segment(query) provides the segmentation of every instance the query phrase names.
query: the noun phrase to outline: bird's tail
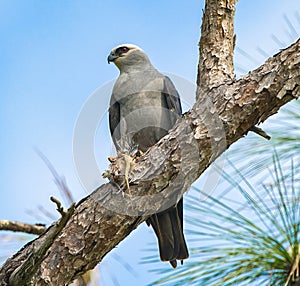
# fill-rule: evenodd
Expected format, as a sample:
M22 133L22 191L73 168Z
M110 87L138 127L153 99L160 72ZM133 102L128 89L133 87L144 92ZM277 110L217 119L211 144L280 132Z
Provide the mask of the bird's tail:
M174 268L177 266L177 260L181 261L189 257L188 251L183 232L183 200L181 199L176 206L174 206L163 212L152 215L147 221L147 224L152 226L158 239L160 257L162 261L169 261Z

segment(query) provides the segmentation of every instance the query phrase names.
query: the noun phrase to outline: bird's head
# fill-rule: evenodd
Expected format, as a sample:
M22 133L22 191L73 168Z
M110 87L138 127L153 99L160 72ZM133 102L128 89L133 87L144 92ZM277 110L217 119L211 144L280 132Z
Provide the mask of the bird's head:
M107 59L108 63L113 62L118 68L121 72L126 71L134 70L138 70L140 68L146 68L151 65L150 61L148 57L144 51L139 47L135 45L131 44L122 44L112 49Z

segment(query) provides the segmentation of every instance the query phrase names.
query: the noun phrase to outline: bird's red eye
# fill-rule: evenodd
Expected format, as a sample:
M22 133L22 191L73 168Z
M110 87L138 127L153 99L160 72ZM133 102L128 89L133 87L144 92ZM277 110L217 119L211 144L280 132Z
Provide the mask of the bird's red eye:
M129 48L125 47L123 47L121 48L123 53L125 53L129 51Z
M116 51L117 54L127 53L129 50L129 48L125 46L121 47L119 47Z

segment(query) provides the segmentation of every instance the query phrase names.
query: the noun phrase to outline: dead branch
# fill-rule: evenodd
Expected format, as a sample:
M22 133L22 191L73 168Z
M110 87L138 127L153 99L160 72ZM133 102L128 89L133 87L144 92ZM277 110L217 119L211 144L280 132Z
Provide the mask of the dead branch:
M43 225L39 224L29 224L20 222L4 220L0 220L0 230L3 230L17 232L21 232L31 234L39 235L43 233L46 229L47 228Z

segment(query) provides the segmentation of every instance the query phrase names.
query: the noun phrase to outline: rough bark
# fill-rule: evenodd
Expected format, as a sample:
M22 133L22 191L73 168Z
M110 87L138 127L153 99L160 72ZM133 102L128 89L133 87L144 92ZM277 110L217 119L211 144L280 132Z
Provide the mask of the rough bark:
M233 80L235 76L234 73L233 56L235 43L234 26L235 5L238 0L210 0L206 2L201 31L201 38L199 44L199 56L200 54L198 69L197 85L198 89L197 94L197 98L202 95L206 96L206 92L213 86Z
M112 249L153 212L164 209L176 201L217 157L233 143L246 134L251 127L263 121L276 112L283 105L294 98L298 98L300 93L300 40L268 60L260 67L237 81L233 81L231 68L222 69L226 65L225 60L215 63L215 68L203 67L201 73L213 71L216 81L220 75L220 83L206 81L210 89L198 89L198 97L197 101L191 110L185 114L170 133L160 141L143 156L135 169L130 191L123 196L112 183L103 185L77 204L73 214L51 246L33 278L33 285L66 285L81 274L96 266L108 252ZM38 238L27 245L5 263L0 270L0 277L1 285L9 285L11 274L21 265L28 255L38 249L42 242L51 230L51 226L48 231ZM224 1L212 1L216 6ZM237 1L225 1L229 6ZM223 13L231 13L231 9L225 9ZM231 48L225 52L232 54ZM234 17L228 16L232 22ZM223 54L221 50L215 54ZM223 70L219 74L218 69Z

